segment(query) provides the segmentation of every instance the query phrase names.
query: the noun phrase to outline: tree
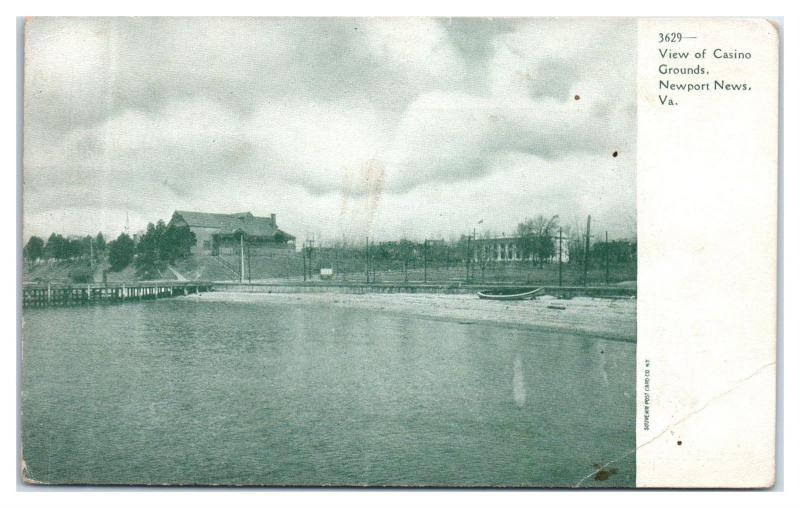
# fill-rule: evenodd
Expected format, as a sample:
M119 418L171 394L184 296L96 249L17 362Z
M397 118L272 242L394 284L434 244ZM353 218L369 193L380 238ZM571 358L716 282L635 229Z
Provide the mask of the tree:
M196 244L196 238L194 233L187 227L177 227L171 224L164 229L161 236L159 252L161 260L173 264L176 260L185 258L189 256L191 247Z
M28 241L25 246L23 250L23 254L25 258L29 261L35 261L43 257L45 252L45 244L43 239L37 236L32 236Z
M148 223L145 234L140 238L136 248L135 264L137 277L146 279L159 278L158 268L160 255L159 250L160 239L166 227L163 221L159 220L157 224Z
M97 252L101 252L105 250L106 246L106 243L103 235L102 232L98 232L94 240L94 244L97 251Z
M520 239L519 245L523 258L530 258L542 266L545 260L552 258L555 254L556 247L552 237L557 231L559 220L558 214L549 218L539 215L532 219L528 218L517 226L517 234Z
M67 239L65 243L66 252L64 257L68 259L80 257L84 254L84 246L86 246L86 252L88 255L88 244L85 238L79 238L77 239Z
M476 261L481 271L481 282L485 282L485 268L495 259L496 245L492 240L494 236L490 231L486 231L481 234L481 238L476 241L475 249L476 255Z
M172 224L167 226L162 219L155 224L149 223L145 233L137 244L135 263L138 276L142 278L158 278L162 269L180 259L187 257L190 253L190 248L196 244L195 234L186 227L178 227Z
M581 232L579 229L567 236L567 241L569 256L569 263L571 264L582 265L585 257L585 232Z
M108 244L109 256L109 262L111 266L111 271L120 271L130 265L133 260L135 252L135 246L133 241L127 234L122 233L114 240Z
M590 258L598 260L605 260L608 255L609 262L615 264L631 262L636 260L636 243L625 240L613 240L607 243L605 242L598 242L591 246L590 253Z
M65 239L60 234L52 233L51 234L47 241L45 248L45 256L49 259L63 259L65 251Z
M49 259L55 259L62 260L79 257L83 254L84 250L83 246L85 239L68 239L59 234L53 233L49 236L45 249L45 256ZM87 249L86 254L89 254Z
M84 257L90 257L93 253L96 257L96 253L94 247L94 239L91 235L87 235L79 241L79 256Z
M404 238L399 241L398 245L397 256L401 262L404 276L404 281L408 283L408 270L409 262L411 258L415 253L415 247L414 243Z

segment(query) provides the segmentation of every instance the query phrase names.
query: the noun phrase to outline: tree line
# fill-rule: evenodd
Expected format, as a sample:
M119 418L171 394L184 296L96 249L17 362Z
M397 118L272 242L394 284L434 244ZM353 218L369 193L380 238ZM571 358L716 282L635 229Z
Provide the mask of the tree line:
M31 261L42 259L52 259L61 260L87 258L93 255L95 259L99 258L107 247L103 234L99 232L94 238L90 235L78 238L70 238L53 232L46 242L38 236L32 236L23 248L23 255L26 260Z
M158 278L166 267L178 260L189 256L191 247L196 244L195 235L186 227L177 227L171 224L167 225L162 219L155 224L151 223L147 225L146 231L141 237L135 247L135 255L131 255L128 264L133 259L137 276L145 279Z
M89 235L83 237L67 237L53 232L46 241L38 236L31 236L23 249L23 255L26 260L32 262L40 260L55 260L59 261L85 259L91 262L100 261L107 258L111 271L118 272L131 265L135 267L137 275L142 278L153 278L169 264L188 256L191 248L196 242L195 235L188 228L165 224L163 219L154 224L149 223L144 234L135 239L123 232L114 240L106 242L102 232L93 237Z
M395 266L402 268L410 264L419 264L424 261L430 266L450 266L475 263L481 270L496 259L496 251L491 248L498 242L503 242L506 238L491 231L486 230L480 233L474 232L448 240L440 239L429 239L422 241L405 239L375 242L368 240L359 245L342 240L328 242L308 243L303 247L304 254L315 265L334 266L337 261L348 260L377 263L383 266ZM515 229L515 234L506 240L513 240L515 258L539 267L559 259L559 234L561 239L565 262L572 264L582 264L585 257L585 234L575 228L561 224L558 216L539 215L522 220ZM604 262L607 249L610 263L624 263L636 260L636 241L615 240L607 243L601 241L590 244L589 262Z
M449 239L429 239L422 241L405 239L357 244L340 241L313 245L309 242L301 249L310 266L335 266L346 271L359 270L359 266L374 264L381 266L406 270L413 265L449 267L464 264L473 270L478 268L482 270L495 261L497 254L492 248L498 236L489 231L483 231L479 235L474 232ZM54 233L45 241L36 236L30 238L24 248L25 260L53 259L58 260L77 259L108 260L111 271L120 271L133 264L139 278L158 278L170 263L189 256L191 246L196 245L196 238L188 228L171 226L160 220L155 223L149 223L144 233L133 238L124 232L108 243L100 232L95 237L67 237ZM558 258L560 237L564 251L569 252L564 261L571 264L583 264L586 254L585 235L576 229L561 225L559 216L538 215L524 220L517 225L514 236L514 258L539 267ZM588 263L628 263L636 260L636 241L614 240L609 242L593 242L588 250Z

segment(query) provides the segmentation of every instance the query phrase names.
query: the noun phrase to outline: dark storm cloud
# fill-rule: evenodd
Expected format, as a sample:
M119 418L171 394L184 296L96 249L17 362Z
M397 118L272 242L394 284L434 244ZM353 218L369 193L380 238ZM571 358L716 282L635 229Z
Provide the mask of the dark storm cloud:
M31 225L56 216L80 223L82 211L109 208L164 214L179 203L186 207L208 208L229 202L234 209L274 206L264 201L297 203L296 207L335 206L319 219L322 223L353 208L358 200L386 207L391 196L411 202L422 199L433 185L445 190L444 202L469 195L469 189L490 177L499 194L521 187L510 175L549 178L547 188L565 203L580 203L581 189L594 187L612 171L633 181L634 158L617 159L614 168L605 170L609 152L635 153L635 54L635 25L629 21L447 19L119 18L35 18L26 25L25 126L25 212ZM622 200L611 198L621 215L636 213L631 196ZM598 37L606 41L601 49L591 42ZM589 165L581 170L568 168L577 163ZM584 182L567 181L579 174Z

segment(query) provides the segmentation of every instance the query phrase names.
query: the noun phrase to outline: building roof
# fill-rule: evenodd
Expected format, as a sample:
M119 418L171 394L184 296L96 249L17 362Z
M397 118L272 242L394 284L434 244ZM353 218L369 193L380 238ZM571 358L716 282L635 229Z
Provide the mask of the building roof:
M175 211L171 221L179 219L189 227L201 227L218 229L217 234L231 235L243 232L248 236L273 237L280 236L286 240L294 240L293 236L279 229L276 224L273 217L257 217L248 212L229 214L210 213L186 211Z

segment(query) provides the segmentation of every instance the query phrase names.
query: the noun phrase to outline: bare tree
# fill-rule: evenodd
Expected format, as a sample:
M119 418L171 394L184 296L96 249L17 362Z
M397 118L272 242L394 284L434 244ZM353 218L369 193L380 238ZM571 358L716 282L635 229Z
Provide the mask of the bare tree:
M517 234L520 240L520 247L523 257L528 258L542 266L545 260L550 259L555 253L555 245L553 239L554 234L557 230L559 222L559 216L555 215L549 218L539 215L533 218L528 218L517 226Z
M476 241L475 250L476 248L476 261L481 271L481 282L485 282L485 270L487 266L494 258L494 248L495 246L492 240L494 236L491 231L485 231L480 236L480 240Z

